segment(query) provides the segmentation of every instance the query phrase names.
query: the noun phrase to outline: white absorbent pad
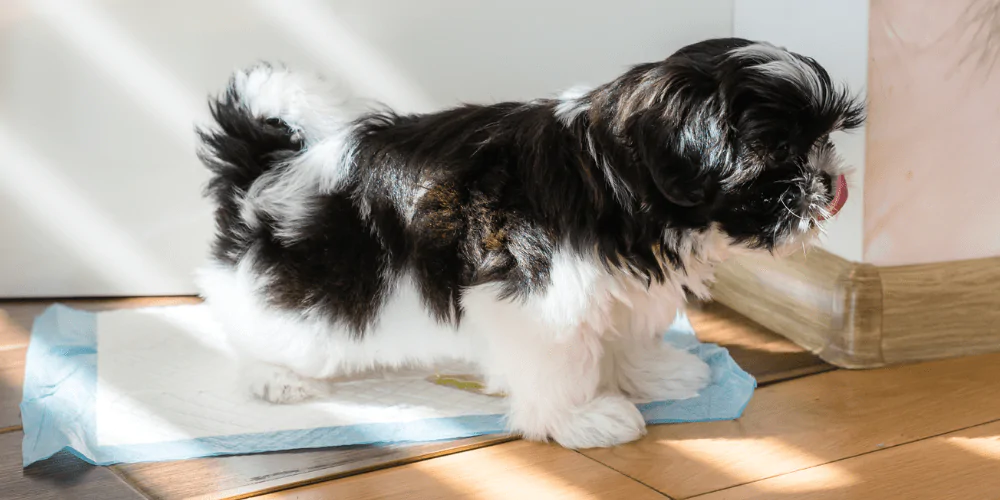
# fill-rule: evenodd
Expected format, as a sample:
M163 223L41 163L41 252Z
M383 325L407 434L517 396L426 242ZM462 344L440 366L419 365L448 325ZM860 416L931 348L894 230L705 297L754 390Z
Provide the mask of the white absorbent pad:
M55 305L36 319L29 345L21 411L24 432L23 461L26 466L66 449L93 464L171 460L210 456L364 444L445 440L504 431L502 416L506 408L505 399L466 389L461 378L441 375L469 373L458 366L338 382L328 397L290 405L275 405L252 398L238 375L235 356L204 305L163 307L91 313ZM699 343L683 316L664 336L664 341L697 354L713 368L713 383L697 397L683 401L655 402L639 406L648 423L668 423L739 418L757 384L752 377L737 366L723 347Z

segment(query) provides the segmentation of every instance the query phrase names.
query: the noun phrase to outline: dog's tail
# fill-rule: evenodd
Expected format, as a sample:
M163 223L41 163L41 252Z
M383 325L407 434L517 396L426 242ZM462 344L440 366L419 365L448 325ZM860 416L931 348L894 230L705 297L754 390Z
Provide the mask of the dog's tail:
M226 90L209 102L216 127L198 130L202 145L198 155L213 175L207 190L217 203L223 205L248 192L255 181L273 168L287 161L308 146L334 131L337 125L336 116L321 89L319 80L310 78L265 64L237 72L231 78Z
M348 125L357 115L351 112L347 98L318 78L263 64L234 73L226 90L209 102L215 126L199 130L201 141L199 157L212 173L206 193L217 204L216 217L220 231L224 233L236 226L255 227L260 213L268 214L278 226L289 223L300 201L302 192L332 183L324 177L339 172L329 162L343 146Z

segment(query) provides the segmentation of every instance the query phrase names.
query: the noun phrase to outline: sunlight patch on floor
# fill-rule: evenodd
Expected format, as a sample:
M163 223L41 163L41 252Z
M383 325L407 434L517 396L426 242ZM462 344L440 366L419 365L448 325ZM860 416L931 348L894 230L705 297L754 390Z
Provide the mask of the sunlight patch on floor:
M986 437L976 437L972 438L964 437L951 437L945 438L945 442L958 447L966 451L991 460L1000 460L1000 436L990 436Z
M552 496L579 499L598 498L594 494L561 477L554 475L536 462L524 460L524 453L505 453L506 448L486 448L481 450L436 459L432 461L417 462L411 466L463 497L491 500L506 500L518 498L544 498ZM498 474L513 472L518 481L505 483L502 488L497 487L495 480ZM466 459L470 453L476 454L473 460ZM545 445L526 445L540 447Z
M775 471L787 472L814 467L807 472L818 482L809 481L783 486L782 491L806 492L836 486L841 487L855 483L857 479L849 472L834 464L820 468L815 466L829 461L773 437L763 438L666 440L659 440L657 444L667 447L688 458L719 469L736 480L750 482L775 475ZM744 460L747 456L758 457L758 460L748 461Z

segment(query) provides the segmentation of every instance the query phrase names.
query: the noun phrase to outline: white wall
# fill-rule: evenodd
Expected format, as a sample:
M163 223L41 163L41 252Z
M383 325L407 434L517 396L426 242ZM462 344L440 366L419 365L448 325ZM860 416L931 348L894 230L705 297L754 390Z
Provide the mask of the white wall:
M477 102L542 96L578 83L598 83L614 76L629 64L662 58L686 43L732 34L733 0L509 0L490 2L459 0L71 0L0 0L0 297L182 294L195 292L189 274L202 261L211 231L210 209L199 193L207 177L194 157L192 123L205 117L205 95L220 88L232 69L259 59L277 60L342 78L361 93L373 95L405 110L428 110L462 101Z
M854 92L863 93L867 84L869 0L735 0L733 24L734 36L757 40L766 40L814 58L828 70L832 78L846 83ZM847 134L836 134L833 139L845 161L857 170L849 178L850 196L846 205L834 220L830 222L828 234L823 243L827 250L849 260L861 261L863 257L864 229L864 210L865 128Z

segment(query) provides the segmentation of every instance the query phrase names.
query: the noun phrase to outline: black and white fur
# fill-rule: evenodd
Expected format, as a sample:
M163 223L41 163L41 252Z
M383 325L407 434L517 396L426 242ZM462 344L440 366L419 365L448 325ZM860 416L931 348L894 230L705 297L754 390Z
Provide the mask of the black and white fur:
M664 345L658 339L690 296L705 298L714 266L735 251L775 252L808 243L819 229L841 168L828 134L861 125L863 110L815 61L768 44L719 38L687 46L663 61L639 65L605 86L570 92L557 99L462 106L431 114L401 115L347 99L317 79L264 64L238 73L212 107L217 127L203 131L202 159L214 174L208 190L216 203L218 232L210 265L201 274L202 293L246 361L248 382L259 397L275 402L292 402L321 393L330 378L458 360L477 364L492 390L509 395L509 428L533 440L553 439L568 448L608 446L637 439L645 430L634 401L691 398L710 381L710 369L695 356Z

